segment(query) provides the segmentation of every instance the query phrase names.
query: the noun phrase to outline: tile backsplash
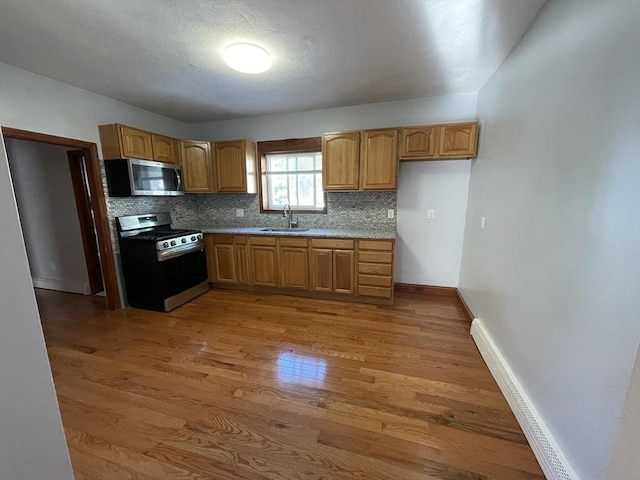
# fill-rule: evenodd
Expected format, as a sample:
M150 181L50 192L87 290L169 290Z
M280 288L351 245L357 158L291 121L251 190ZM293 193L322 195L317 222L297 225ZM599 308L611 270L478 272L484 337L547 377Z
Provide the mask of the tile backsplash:
M123 198L109 197L105 190L109 220L113 242L117 246L115 218L120 216L170 211L175 228L193 228L211 226L247 226L284 227L287 221L279 214L260 214L258 195L240 194L188 194L176 197L133 197ZM387 219L387 209L397 210L397 199L396 192L328 192L327 197L327 214L296 214L294 209L294 219L299 219L301 228L338 228L384 230L396 230L396 219ZM236 217L236 209L243 209L244 217Z

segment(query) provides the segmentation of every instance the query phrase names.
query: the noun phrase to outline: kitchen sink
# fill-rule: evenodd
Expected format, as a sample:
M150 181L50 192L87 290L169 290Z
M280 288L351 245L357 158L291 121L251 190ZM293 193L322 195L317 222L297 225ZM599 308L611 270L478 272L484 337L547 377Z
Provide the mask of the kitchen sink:
M293 233L298 232L304 232L309 230L310 229L300 228L264 228L260 231L267 232L272 232L276 233L289 232Z

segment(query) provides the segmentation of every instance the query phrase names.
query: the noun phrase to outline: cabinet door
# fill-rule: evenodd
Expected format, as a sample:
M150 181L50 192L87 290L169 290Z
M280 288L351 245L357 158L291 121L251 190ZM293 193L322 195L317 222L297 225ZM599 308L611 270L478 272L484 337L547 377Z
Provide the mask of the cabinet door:
M208 277L208 281L212 283L215 282L215 271L216 267L215 264L214 241L214 235L206 234L205 237L205 249L207 264Z
M177 151L176 140L170 137L155 134L151 134L152 144L153 160L168 162L179 164L179 161Z
M120 125L119 130L122 154L124 158L135 158L153 160L152 151L151 133L130 127Z
M210 155L210 147L208 142L181 141L181 159L185 192L198 193L209 193L214 192L213 176Z
M277 257L276 247L263 245L250 245L250 258L252 270L253 284L259 286L278 287L277 276L277 265L276 261Z
M334 191L351 190L359 190L359 176L360 132L346 132L344 133L327 133L323 135L322 145L323 165L323 184L324 190Z
M385 130L376 130L364 131L362 135L362 165L360 177L361 181L361 186L363 190L395 190L397 186L398 156L398 129L387 129Z
M228 284L237 284L236 268L235 261L234 248L232 244L221 244L215 243L215 237L214 239L214 261L215 265L214 274L214 282Z
M280 247L279 252L280 282L279 286L282 288L289 288L307 290L309 289L309 261L308 248L302 247Z
M236 265L237 283L243 285L250 285L251 283L250 275L249 252L249 247L247 243L247 236L236 236L234 239L234 245Z
M355 290L354 286L355 268L355 256L353 250L333 250L333 289L334 293L337 293L353 295Z
M235 141L217 142L213 143L213 156L216 168L217 186L218 192L247 192L246 145L244 140Z
M400 152L400 156L401 160L408 159L426 159L435 157L436 153L436 135L437 127L433 126L422 126L420 127L406 127L401 129Z
M311 249L310 262L311 284L311 290L317 292L333 292L333 250L329 249Z
M468 158L476 157L477 147L478 123L468 123L466 124L457 124L443 125L439 127L440 131L439 139L438 156L443 157Z

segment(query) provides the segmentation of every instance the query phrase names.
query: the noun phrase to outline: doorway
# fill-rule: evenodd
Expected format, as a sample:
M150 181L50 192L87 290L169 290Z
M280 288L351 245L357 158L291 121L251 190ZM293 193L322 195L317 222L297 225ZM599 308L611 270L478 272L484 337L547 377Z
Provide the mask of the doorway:
M67 152L68 164L71 174L73 188L82 241L80 250L84 252L84 263L87 267L88 283L88 293L96 293L104 289L107 307L112 310L121 308L113 250L110 233L102 179L96 144L73 139L2 127L3 138L24 140L74 149Z

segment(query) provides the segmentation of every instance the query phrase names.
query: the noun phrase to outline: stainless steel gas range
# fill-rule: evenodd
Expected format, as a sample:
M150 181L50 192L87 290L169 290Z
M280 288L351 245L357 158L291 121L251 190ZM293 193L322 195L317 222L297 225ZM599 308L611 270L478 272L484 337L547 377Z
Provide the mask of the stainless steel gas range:
M151 214L117 217L117 223L122 266L129 306L158 311L169 311L209 290L203 232L195 230L172 229L170 213L165 212Z

